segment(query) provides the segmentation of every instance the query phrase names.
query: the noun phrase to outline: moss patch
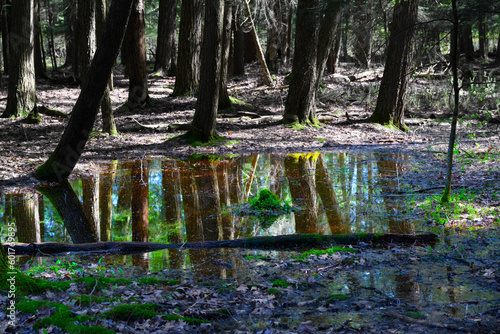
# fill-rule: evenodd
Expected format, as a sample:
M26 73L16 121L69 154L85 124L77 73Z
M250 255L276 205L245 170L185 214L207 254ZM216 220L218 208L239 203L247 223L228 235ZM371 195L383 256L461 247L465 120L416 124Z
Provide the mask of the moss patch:
M318 256L328 254L326 255L330 255L339 252L344 252L357 253L358 251L354 249L350 248L345 248L340 246L336 246L325 250L316 250L316 249L304 252L297 257L300 259L304 259L312 255Z
M157 315L161 315L165 320L173 321L177 320L181 320L193 324L198 324L208 322L203 320L185 317L174 315L170 315L157 312L159 310L160 306L156 304L147 303L149 304L122 305L114 307L113 309L102 314L103 317L107 319L126 321L133 321L146 319L150 319Z

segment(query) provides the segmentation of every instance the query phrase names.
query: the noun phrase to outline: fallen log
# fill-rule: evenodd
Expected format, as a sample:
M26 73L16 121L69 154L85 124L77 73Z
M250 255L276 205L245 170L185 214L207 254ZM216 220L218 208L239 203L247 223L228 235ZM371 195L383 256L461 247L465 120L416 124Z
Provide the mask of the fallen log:
M86 252L100 252L116 254L126 254L143 253L166 249L202 249L225 248L237 248L271 250L301 250L315 248L327 248L333 245L344 245L371 244L375 246L394 243L401 244L435 244L438 240L437 235L432 233L415 235L386 233L360 233L356 234L323 235L311 234L298 234L275 236L266 236L220 241L213 241L191 242L171 244L140 242L105 242L77 244L50 242L33 244L17 243L12 245L2 244L9 254L38 256L53 255L62 255L67 253Z

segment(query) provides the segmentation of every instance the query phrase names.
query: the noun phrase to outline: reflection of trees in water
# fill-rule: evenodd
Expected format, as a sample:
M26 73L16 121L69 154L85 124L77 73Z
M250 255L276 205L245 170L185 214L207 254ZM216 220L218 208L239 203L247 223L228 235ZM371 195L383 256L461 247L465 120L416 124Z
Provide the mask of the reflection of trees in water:
M295 233L318 233L317 196L314 171L316 163L316 156L308 154L295 154L286 156L284 162L285 170L285 174L288 180L292 202L295 207L300 207L304 209L294 212L295 224Z
M333 182L328 172L324 159L324 155L322 153L318 158L316 165L316 189L322 203L328 222L329 227L332 234L341 234L350 232L350 228L342 216L342 214L335 191Z
M38 193L20 193L13 195L12 200L14 204L14 217L16 221L16 229L17 227L16 235L19 242L30 243L37 243L41 242L40 223L38 205Z
M406 204L403 199L397 197L387 196L391 193L398 189L399 183L399 177L402 173L408 157L398 152L384 152L376 154L379 177L377 182L382 191L381 194L387 211L388 227L390 232L399 233L410 233L414 232L414 227L403 215L403 213L406 209Z
M101 241L107 241L111 240L111 231L113 208L112 202L113 186L114 178L116 170L117 165L116 161L110 164L101 174L100 178L99 191L99 199L100 221L99 226Z
M99 176L98 174L91 174L82 179L82 203L84 211L87 217L92 223L94 226L93 228L96 232L97 238L100 239L99 234L100 234L99 227Z
M149 242L149 184L148 180L149 176L149 162L146 160L135 160L132 165L131 172L131 187L132 197L131 208L132 230L132 241Z
M163 197L162 208L166 226L166 231L162 232L167 235L167 239L169 243L181 243L184 241L180 190L180 174L177 167L177 163L173 160L166 160L161 163L162 183ZM184 264L184 252L177 249L168 250L170 268L175 269L180 269Z
M70 235L73 243L88 243L97 241L97 234L95 230L95 224L86 217L83 206L75 192L67 181L60 183L47 186L42 186L37 189L48 198L61 217L67 231Z

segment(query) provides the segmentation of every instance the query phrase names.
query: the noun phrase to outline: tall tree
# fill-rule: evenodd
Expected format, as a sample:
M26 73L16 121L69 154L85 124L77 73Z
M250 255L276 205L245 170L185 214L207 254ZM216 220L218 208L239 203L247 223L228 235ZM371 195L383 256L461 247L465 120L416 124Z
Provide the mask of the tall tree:
M10 50L9 43L9 38L10 26L11 16L12 0L2 0L1 3L2 6L1 11L1 19L2 47L4 67L4 72L9 74L9 58L10 60L9 54Z
M78 10L77 15L78 19L77 30L77 41L76 46L77 50L76 54L77 60L77 67L75 70L75 74L77 78L81 83L85 82L90 63L95 53L95 22L96 0L78 0Z
M392 125L403 130L408 130L404 122L404 111L407 94L407 90L414 51L415 30L417 22L418 6L418 0L397 0L394 9L393 20L391 26L391 33L387 50L387 55L386 64L378 95L376 106L374 111L370 118L372 122L379 123L385 125Z
M451 33L451 62L453 78L454 106L452 124L448 146L447 161L447 171L445 189L441 198L441 203L448 203L451 199L451 186L452 178L453 154L455 147L455 142L459 105L459 98L460 90L458 80L459 42L459 22L457 6L457 0L452 0L452 11L453 29Z
M205 9L205 24L203 34L203 47L201 55L201 67L200 84L194 117L189 131L185 136L190 141L196 141L207 142L217 137L216 130L216 119L218 107L219 84L221 73L222 33L224 10L224 0L214 0L207 2Z
M11 21L11 28L9 36L10 55L8 96L6 108L1 117L25 117L34 109L36 101L34 58L34 0L19 0L12 3L12 17L18 18Z
M319 0L299 0L297 7L296 24L295 52L292 67L292 76L283 118L283 123L312 124L317 124L314 101L316 90L324 68L330 50L332 46L335 29L338 28L338 13L341 9L341 5L340 1L330 1L323 3Z
M83 88L73 109L72 114L58 145L47 161L36 170L37 177L44 180L59 181L66 180L79 160L92 129L104 91L109 82L110 75L118 53L123 37L132 5L134 0L113 0L109 12L102 41L92 61L89 71L88 79Z
M129 54L128 58L129 80L129 85L128 106L133 109L144 105L148 100L147 68L146 63L145 19L144 0L135 0L132 9L124 43L128 43L128 50Z
M227 89L227 81L229 61L230 54L231 36L232 10L232 1L225 0L224 10L222 43L221 66L219 88L219 100L218 105L219 109L226 109L230 107L232 103Z
M181 4L181 17L179 31L179 39L177 65L177 72L173 96L185 96L194 95L198 86L199 76L199 66L201 31L201 27L203 8L203 0L183 0Z
M355 0L354 4L356 13L353 17L354 23L354 30L355 40L353 48L355 58L359 66L366 68L370 67L371 60L372 38L372 0Z
M178 0L159 0L159 10L157 44L155 56L155 66L154 71L166 76L170 69L173 50L172 51L172 46L175 41L177 5Z
M101 102L101 108L103 124L103 131L112 135L117 135L118 133L115 122L112 107L110 95L110 87L112 79L112 73L110 79L110 84L106 86L103 98ZM102 37L106 19L108 9L106 0L96 0L96 33L98 42L101 42Z

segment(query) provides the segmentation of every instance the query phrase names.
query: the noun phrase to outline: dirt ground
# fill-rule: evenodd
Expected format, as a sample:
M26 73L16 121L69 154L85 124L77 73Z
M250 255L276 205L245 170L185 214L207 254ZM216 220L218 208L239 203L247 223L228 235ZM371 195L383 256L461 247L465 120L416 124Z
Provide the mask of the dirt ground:
M281 258L272 255L259 259L247 259L247 277L226 281L228 289L216 289L187 276L177 285L143 289L141 285L131 286L111 292L111 296L124 293L138 297L144 302L176 293L162 308L174 308L178 315L214 319L210 325L196 326L181 322L166 321L160 317L138 321L103 321L94 323L121 333L191 333L195 332L262 333L352 333L498 333L500 322L500 299L490 300L487 306L456 315L446 307L460 307L437 302L428 304L422 310L422 303L397 298L388 291L363 286L346 301L320 298L329 292L326 284L346 271L359 272L374 270L402 271L417 261L430 277L432 271L445 265L453 268L451 275L482 289L497 297L500 293L499 229L492 219L481 226L489 229L454 237L449 250L430 253L422 245L404 249L394 246L383 249L363 249L361 253L309 258L308 262L296 262L289 257ZM217 146L192 147L177 136L186 130L175 130L177 124L188 124L194 115L195 98L170 98L175 79L151 76L149 91L154 104L133 113L122 107L127 98L127 82L117 74L112 99L119 136L110 136L100 132L101 120L96 121L95 130L75 171L75 175L88 171L101 161L163 156L180 157L194 153L235 154L357 150L396 150L429 154L439 180L443 177L450 125L448 112L430 109L407 111L407 120L410 130L406 133L366 122L375 102L370 92L364 95L364 87L380 80L381 72L350 82L348 78L361 72L354 69L343 69L339 75L325 77L325 88L318 97L318 115L324 126L299 130L285 128L280 122L287 91L283 75L277 75L275 87L265 87L256 66L250 68L247 75L230 81L229 89L230 95L246 103L231 110L221 111L218 120L218 133L228 139L225 143ZM24 187L34 187L40 182L32 175L35 168L45 161L57 144L68 120L45 116L40 125L30 125L19 119L0 119L0 192L16 191ZM459 124L457 154L462 157L455 168L461 170L454 180L465 187L483 188L486 183L491 187L490 196L485 194L477 205L498 207L500 202L492 195L500 192L500 140L498 123L486 121L478 126L479 119L470 119ZM38 104L69 113L79 94L79 87L54 87L46 82L38 82ZM0 326L0 330L31 333L30 327L38 320L51 315L49 309L36 316L20 315L26 325L14 328ZM71 306L67 293L49 293L36 299L63 301ZM289 281L289 286L278 286L276 294L268 293L272 287L262 281ZM6 107L6 84L0 91L0 110ZM74 285L72 292L79 294L92 294L81 285ZM348 97L344 94L346 86L361 94ZM98 304L89 313L98 314L107 308ZM81 314L85 309L73 304L72 311ZM469 154L474 159L474 163L463 163ZM213 315L223 308L227 308L230 313ZM61 333L52 325L47 333ZM439 233L446 234L455 227L449 226ZM478 298L466 305L475 305L482 302ZM343 313L332 322L326 318ZM158 273L157 276L169 277L170 273ZM498 117L498 110L492 110L493 118ZM0 322L4 322L5 314L0 312Z

